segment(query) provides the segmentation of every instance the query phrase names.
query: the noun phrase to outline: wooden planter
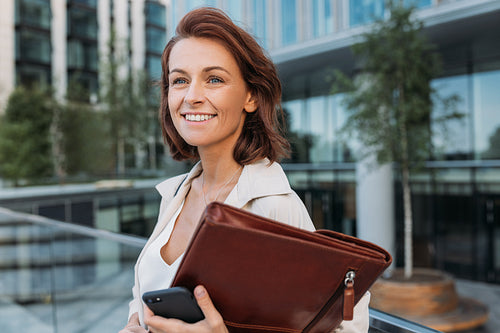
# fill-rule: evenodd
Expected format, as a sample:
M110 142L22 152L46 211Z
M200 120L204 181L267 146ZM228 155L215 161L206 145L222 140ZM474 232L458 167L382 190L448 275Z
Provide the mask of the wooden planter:
M488 308L475 300L460 298L456 292L453 277L441 271L426 269L414 269L413 276L408 280L404 278L402 270L396 269L390 277L377 280L370 290L372 294L370 305L371 307L424 325L445 332L451 332L473 328L481 325L488 320Z

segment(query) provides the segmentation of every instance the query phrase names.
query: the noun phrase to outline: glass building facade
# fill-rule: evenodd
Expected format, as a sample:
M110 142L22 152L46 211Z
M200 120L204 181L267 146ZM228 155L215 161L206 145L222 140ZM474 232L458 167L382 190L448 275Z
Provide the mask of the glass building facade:
M17 85L41 84L55 87L59 96L67 96L67 86L78 83L92 101L97 101L99 94L99 88L102 77L102 65L109 62L109 57L126 59L125 69L130 72L145 71L151 79L158 80L161 72L160 58L166 41L167 20L166 1L160 0L140 0L136 1L118 0L69 0L58 2L47 0L8 0L14 8L15 43L14 47L15 59L15 83L5 82L7 93ZM110 40L114 40L115 45L110 45Z
M97 95L98 89L98 67L99 63L98 56L98 31L97 8L97 1L93 0L68 0L67 21L67 81L71 84L79 83L86 93Z
M417 6L417 15L423 20L426 34L442 56L444 71L431 83L440 96L459 95L458 109L465 115L463 119L439 127L433 122L433 155L422 172L413 176L412 185L414 212L415 266L432 267L446 270L459 277L500 283L500 96L498 88L500 79L500 1L478 1L473 3L463 0L407 0L404 4ZM249 29L269 52L278 68L283 85L283 102L293 150L292 157L283 164L292 185L305 202L317 227L329 228L356 235L359 227L357 212L362 204L356 201L357 176L356 171L356 152L359 147L356 137L341 142L338 134L346 120L347 113L340 94L332 95L330 76L334 68L350 73L356 70L350 47L359 36L375 19L384 18L388 13L383 0L315 0L311 1L283 0L268 2L256 0L241 1L236 13L230 1L195 1L188 4L173 0L172 5L172 29L185 12L195 7L205 5L220 7L243 22L243 27ZM402 206L399 180L395 179L389 186L394 186L396 248L397 265L402 265ZM437 102L433 115L437 118L442 111Z
M146 65L148 76L152 79L159 80L161 76L161 56L166 43L166 9L164 5L156 1L146 1L145 5L146 19Z
M51 72L51 8L49 0L18 0L15 4L15 58L17 70L16 73L16 84L23 84L29 86L33 84L50 85L52 81Z

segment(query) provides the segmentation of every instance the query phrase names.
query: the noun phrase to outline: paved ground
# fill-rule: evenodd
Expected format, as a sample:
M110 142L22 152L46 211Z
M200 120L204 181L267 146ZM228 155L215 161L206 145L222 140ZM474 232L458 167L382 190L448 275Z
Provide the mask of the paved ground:
M483 326L473 330L465 331L468 333L496 333L500 332L500 285L496 285L464 280L456 280L456 287L457 291L460 296L475 299L488 306L490 312L488 322Z

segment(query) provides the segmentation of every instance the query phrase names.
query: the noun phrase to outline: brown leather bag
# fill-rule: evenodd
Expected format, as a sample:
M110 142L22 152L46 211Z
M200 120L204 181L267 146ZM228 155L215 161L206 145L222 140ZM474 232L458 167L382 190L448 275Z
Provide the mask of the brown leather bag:
M306 231L281 223L220 203L215 202L208 205L181 263L172 286L183 286L193 290L199 283L206 287L213 302L221 314L230 332L306 332L323 333L332 331L344 320L351 320L354 306L377 278L390 265L392 258L388 252L376 245L347 235L328 230Z

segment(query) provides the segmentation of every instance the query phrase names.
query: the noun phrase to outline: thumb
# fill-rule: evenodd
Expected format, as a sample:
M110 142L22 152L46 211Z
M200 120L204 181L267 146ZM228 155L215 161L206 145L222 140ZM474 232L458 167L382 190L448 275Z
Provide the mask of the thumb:
M213 304L209 296L207 291L204 286L198 285L194 290L194 294L196 298L197 302L203 313L206 319L210 324L215 325L219 324L223 321L222 317Z

